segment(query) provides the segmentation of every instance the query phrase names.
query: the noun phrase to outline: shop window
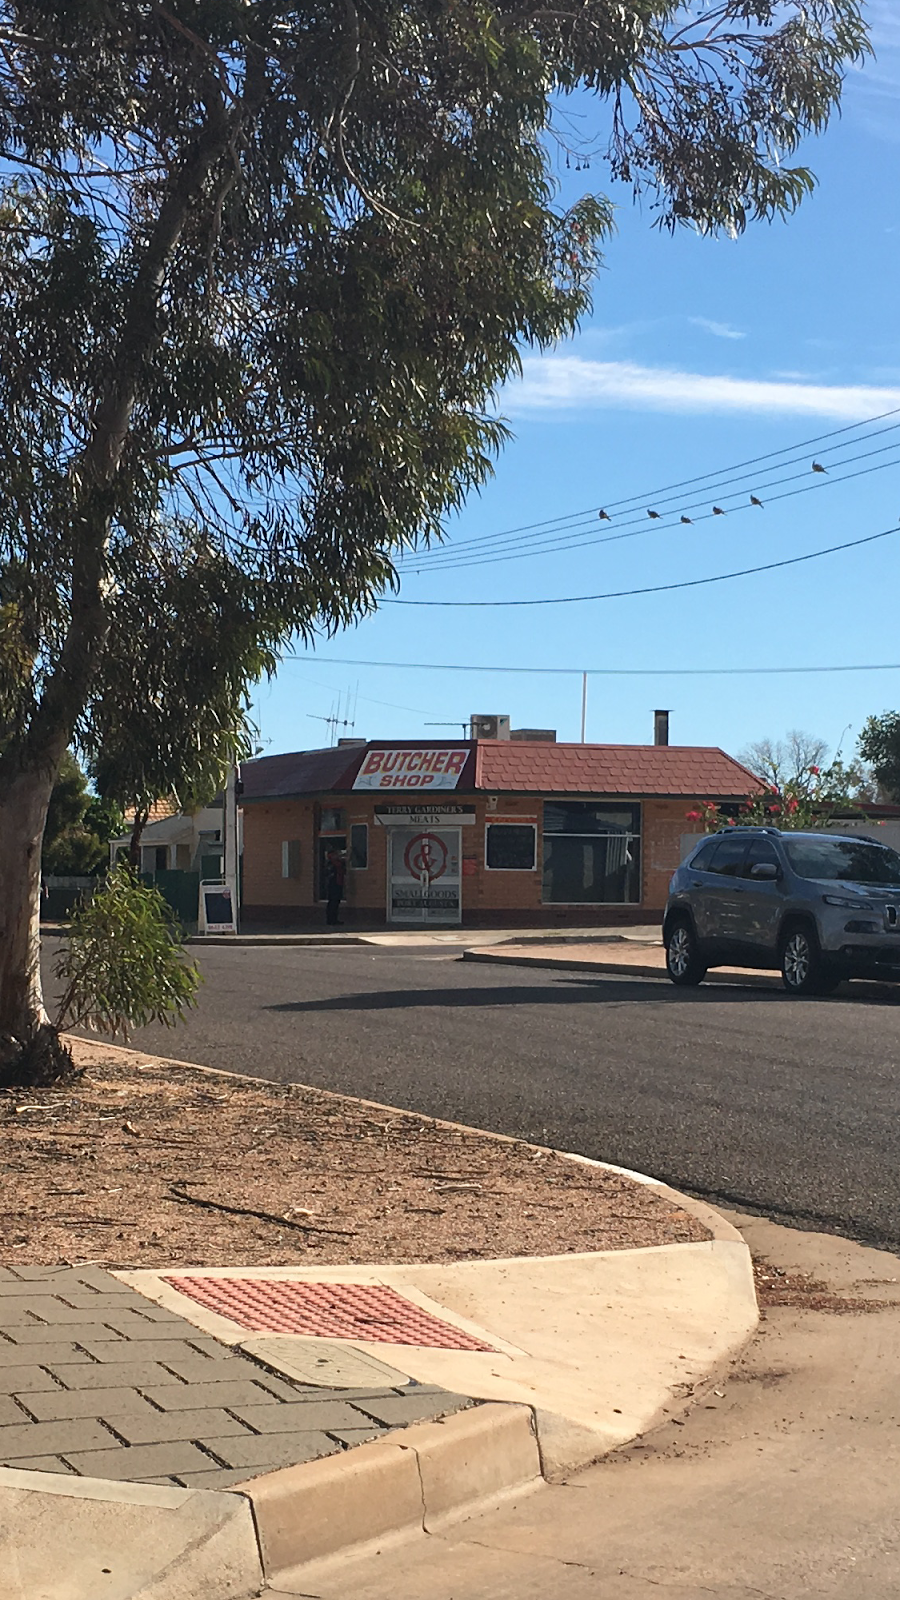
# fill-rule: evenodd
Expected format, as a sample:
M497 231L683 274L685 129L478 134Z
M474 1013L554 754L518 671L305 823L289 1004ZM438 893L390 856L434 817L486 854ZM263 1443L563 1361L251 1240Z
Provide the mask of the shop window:
M486 826L485 861L489 870L509 870L532 871L536 866L536 826L532 824L490 823Z
M323 833L343 833L345 829L345 814L343 808L323 808L320 815L319 830Z
M368 866L368 824L353 824L350 830L350 866L356 870L365 870Z
M544 803L543 900L548 903L567 904L638 904L641 896L640 855L640 807L636 805L619 806L566 801Z

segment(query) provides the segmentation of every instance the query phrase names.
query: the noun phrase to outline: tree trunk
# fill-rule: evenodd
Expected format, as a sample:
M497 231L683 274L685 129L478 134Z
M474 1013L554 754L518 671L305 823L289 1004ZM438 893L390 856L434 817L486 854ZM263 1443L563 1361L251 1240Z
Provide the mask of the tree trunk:
M54 771L23 768L16 772L0 797L0 1084L37 1084L51 1082L72 1070L71 1054L61 1044L43 1003L40 964L41 849L47 807L54 779Z
M141 859L141 842L143 833L149 818L149 809L136 807L133 822L129 848L129 862L135 874L140 875Z

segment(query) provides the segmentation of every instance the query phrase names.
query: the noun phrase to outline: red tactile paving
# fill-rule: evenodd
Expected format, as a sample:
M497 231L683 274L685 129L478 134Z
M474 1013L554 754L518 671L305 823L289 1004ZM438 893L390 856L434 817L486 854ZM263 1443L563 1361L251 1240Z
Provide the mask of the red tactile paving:
M175 1276L163 1280L189 1297L251 1331L293 1334L350 1340L487 1352L493 1347L427 1313L388 1286L339 1283L317 1283L277 1280Z

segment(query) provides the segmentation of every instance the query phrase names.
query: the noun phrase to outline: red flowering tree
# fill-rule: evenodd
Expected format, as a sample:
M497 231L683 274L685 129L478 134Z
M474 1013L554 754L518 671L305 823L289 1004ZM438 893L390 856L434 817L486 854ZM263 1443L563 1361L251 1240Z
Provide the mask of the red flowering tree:
M833 820L836 808L818 767L812 766L804 777L803 786L786 784L781 788L773 784L766 785L758 792L749 794L733 815L715 801L703 800L686 813L686 820L699 826L705 832L715 832L726 826L764 827L768 826L786 830L805 830L823 828ZM865 815L864 809L859 808L860 817Z

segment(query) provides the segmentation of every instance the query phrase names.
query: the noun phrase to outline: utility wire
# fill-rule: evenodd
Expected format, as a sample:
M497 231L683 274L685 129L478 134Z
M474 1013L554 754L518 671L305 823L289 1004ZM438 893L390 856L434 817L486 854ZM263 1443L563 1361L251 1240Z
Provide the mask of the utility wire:
M486 674L556 675L600 677L678 677L824 674L861 673L881 671L900 671L900 663L881 663L773 666L676 668L572 667L521 665L473 665L466 663L394 662L316 656L306 657L292 653L297 661L309 659L323 665L334 665L373 669L427 671Z
M646 511L642 517L634 517L622 525L623 531L599 536L595 535L596 521L582 528L574 527L567 532L581 536L561 542L556 538L533 549L519 547L497 555L483 554L470 558L446 549L447 559L428 562L424 574L416 570L417 576L520 559L579 548L591 548L648 534L681 529L681 519L666 520L664 516L648 522ZM756 485L766 497L765 505L772 505L786 499L855 479L891 467L900 466L900 457L854 473L848 471L841 476L828 474L807 482L800 488L778 494L768 492L779 485L810 478L809 466L802 474L793 474ZM695 526L714 519L720 512L700 509L709 505L708 499L685 506L683 512L702 512L687 519ZM890 444L849 458L838 465L845 466L900 448L900 437ZM730 514L757 509L752 502L730 507ZM738 492L717 495L724 505L739 498Z
M379 601L379 605L400 605L433 608L516 608L583 603L681 590L713 584L802 564L832 554L874 543L900 532L900 526L894 526L879 533L798 556L747 568L691 580L594 594L512 600L491 600L483 601L461 600L422 600L385 597Z
M872 417L800 442L777 451L769 452L708 473L696 476L609 503L604 508L596 506L554 518L460 541L460 547L476 546L496 540L503 540L539 530L560 527L560 531L565 532L564 524L576 522L588 517L595 518L603 508L608 511L622 511L634 505L653 504L654 500L662 502L677 491L724 478L731 479L735 473L768 461L775 463L783 456L795 451L806 451L857 430L872 427L875 423L900 415L900 406ZM445 548L435 545L434 554Z

